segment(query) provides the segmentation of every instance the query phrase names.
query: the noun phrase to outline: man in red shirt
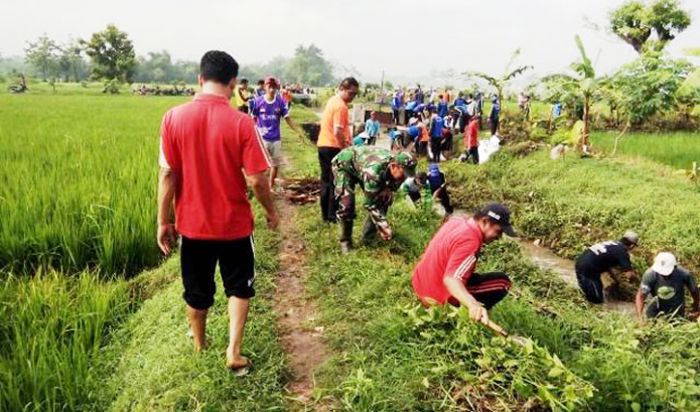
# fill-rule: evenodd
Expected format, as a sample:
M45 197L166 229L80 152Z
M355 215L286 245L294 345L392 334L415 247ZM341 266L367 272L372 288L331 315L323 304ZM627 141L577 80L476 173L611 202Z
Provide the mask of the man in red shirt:
M480 116L473 116L470 121L466 130L465 129L464 143L466 151L462 157L463 161L468 161L470 158L473 164L479 164L478 141L479 126L480 120Z
M512 284L505 273L499 272L480 274L474 272L480 251L482 246L498 239L505 233L511 236L515 235L510 219L510 212L504 205L493 203L486 206L472 217L452 215L441 227L430 242L414 271L412 283L415 292L423 304L427 306L449 303L455 306L463 305L467 307L471 318L476 321L488 322L487 311L506 296Z
M176 107L166 112L161 125L161 146L158 197L158 245L166 255L170 253L177 233L181 235L181 250L180 255L187 314L194 340L195 350L200 351L206 347L205 331L207 312L214 302L215 287L214 272L218 260L228 304L230 339L226 354L227 366L234 370L249 366L249 360L241 355L241 346L250 298L254 296L254 277L253 215L247 196L246 176L251 183L254 194L264 208L269 228L276 228L279 221L270 193L269 181L266 175L270 163L253 121L250 117L231 107L229 102L235 87L239 64L232 57L223 51L209 51L201 59L199 81L201 92L190 102ZM169 223L173 201L175 206L175 225Z

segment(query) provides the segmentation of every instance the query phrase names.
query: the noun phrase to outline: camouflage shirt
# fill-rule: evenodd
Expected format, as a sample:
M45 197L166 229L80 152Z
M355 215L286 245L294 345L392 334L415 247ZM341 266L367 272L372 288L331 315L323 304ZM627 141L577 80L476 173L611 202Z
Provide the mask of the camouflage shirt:
M357 183L361 186L365 194L364 207L368 210L373 221L378 225L386 224L386 217L384 211L387 207L387 199L392 198L387 191L395 192L404 181L395 181L391 176L389 170L389 163L395 159L389 150L372 146L353 146L343 150L334 158L332 163L335 176L335 184L338 191Z

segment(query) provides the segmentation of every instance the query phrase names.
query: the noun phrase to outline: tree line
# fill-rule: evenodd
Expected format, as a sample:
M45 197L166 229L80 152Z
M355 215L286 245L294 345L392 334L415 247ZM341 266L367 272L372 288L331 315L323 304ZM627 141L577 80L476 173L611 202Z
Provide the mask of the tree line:
M185 83L195 83L199 69L199 63L195 61L181 60L174 60L167 50L150 52L143 56L136 56L133 43L127 33L110 24L102 31L94 33L87 39L71 39L63 43L57 41L44 34L34 41L28 42L25 51L24 62L14 58L0 58L0 72L11 73L20 73L27 71L32 75L44 81L80 82L89 80L108 81L124 83L157 83L162 84ZM306 46L300 45L296 48L292 57L276 57L267 63L259 64L241 65L241 77L247 77L254 80L261 79L268 75L274 75L289 83L296 83L312 86L325 86L334 83L333 66L324 56L322 50L313 44Z

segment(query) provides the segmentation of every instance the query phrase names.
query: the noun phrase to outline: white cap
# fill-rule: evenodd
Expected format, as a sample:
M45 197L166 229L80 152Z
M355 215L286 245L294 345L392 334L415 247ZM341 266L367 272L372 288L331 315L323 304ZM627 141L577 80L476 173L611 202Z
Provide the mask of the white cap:
M656 257L652 269L655 272L661 275L667 276L671 274L674 270L677 264L677 260L673 254L668 252L660 252Z
M637 233L631 230L628 230L624 233L623 238L635 245L638 245L639 241L639 237Z

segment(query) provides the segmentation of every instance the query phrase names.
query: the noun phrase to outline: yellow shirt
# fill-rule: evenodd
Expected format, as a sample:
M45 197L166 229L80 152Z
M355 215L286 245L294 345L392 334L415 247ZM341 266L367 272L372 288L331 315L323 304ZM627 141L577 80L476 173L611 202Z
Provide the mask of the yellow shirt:
M247 101L246 101L241 97L241 93L246 99L250 96L248 89L241 89L241 85L236 85L233 94L232 99L232 103L235 108L238 108L242 106L247 105Z

